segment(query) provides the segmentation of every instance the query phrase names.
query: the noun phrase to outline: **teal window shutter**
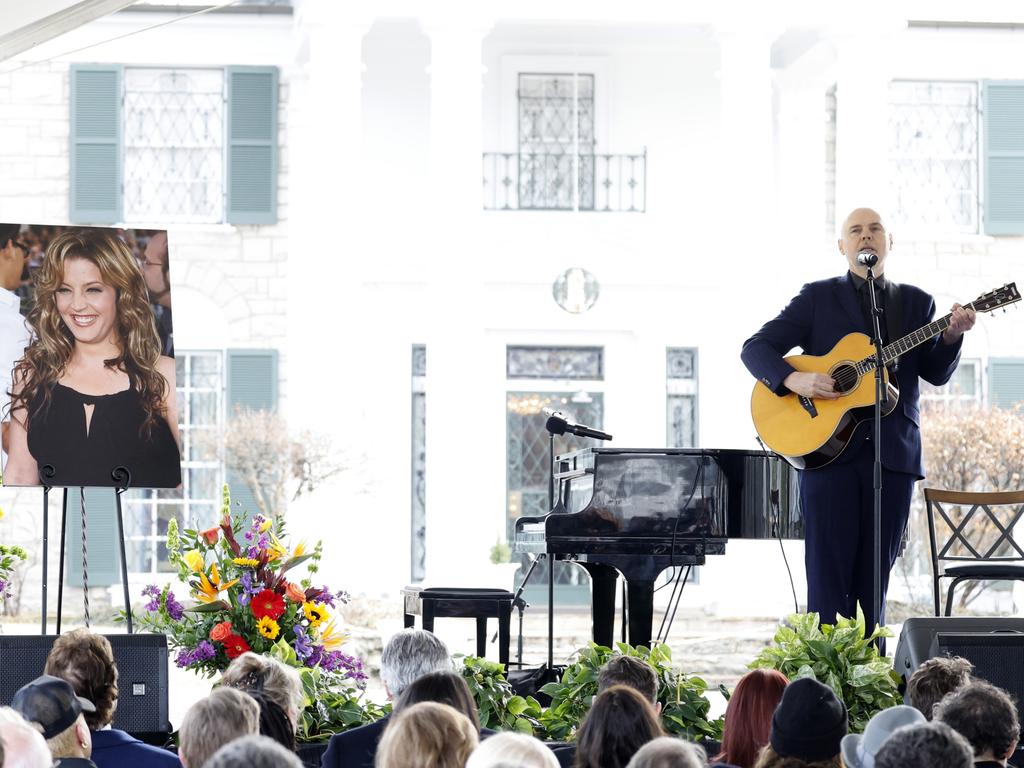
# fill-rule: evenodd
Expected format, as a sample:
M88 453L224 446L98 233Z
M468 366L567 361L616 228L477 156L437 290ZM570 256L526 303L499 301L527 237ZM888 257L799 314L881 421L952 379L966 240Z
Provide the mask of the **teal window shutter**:
M116 514L116 491L111 488L86 488L85 493L87 528L88 584L92 587L105 587L119 583L120 569L119 538ZM78 488L67 488L67 529L68 583L75 586L83 586L81 531L81 513L80 492Z
M272 349L231 349L226 352L227 362L227 429L231 430L231 421L239 410L276 410L278 401L278 352ZM233 510L239 509L251 515L258 513L254 494L240 473L228 465L227 469L227 482L231 489Z
M234 224L276 224L277 182L277 141L278 69L274 67L228 67L227 72L228 89L227 156L227 222Z
M72 65L70 72L70 220L75 223L112 224L122 220L122 76L123 68L118 65Z
M1024 358L991 358L989 362L989 404L994 407L1011 408L1024 400Z
M1024 81L985 81L984 86L984 134L985 163L984 232L991 235L1024 235Z

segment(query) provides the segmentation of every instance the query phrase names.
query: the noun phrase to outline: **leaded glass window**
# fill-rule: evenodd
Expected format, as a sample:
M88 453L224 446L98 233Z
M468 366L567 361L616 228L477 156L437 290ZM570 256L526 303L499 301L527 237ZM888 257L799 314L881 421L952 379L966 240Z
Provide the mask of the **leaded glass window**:
M836 133L837 107L836 88L834 84L825 91L825 187L824 191L825 209L825 242L831 242L835 239L836 232Z
M507 346L507 379L547 379L600 380L604 379L603 366L603 347L555 347L533 346Z
M175 350L176 390L179 428L182 444L182 487L169 490L129 490L123 496L126 548L129 572L141 574L173 571L174 567L168 560L166 546L167 524L172 517L177 519L181 527L209 527L217 522L224 479L223 466L217 445L217 437L223 425L224 379L223 353L218 351L194 352Z
M127 221L217 223L224 221L224 192L225 78L223 69L126 68L124 75L124 216Z
M410 558L411 581L416 582L422 581L426 574L425 566L426 550L425 544L426 528L425 458L426 446L426 388L425 384L426 368L426 345L412 345L412 393L411 498L410 539L411 543Z
M666 351L666 395L667 401L666 443L667 447L693 447L698 444L697 393L697 348L668 347Z
M906 226L917 226L972 233L978 231L979 193L979 90L977 82L936 82L892 81L889 92L890 114L889 176L895 203L894 217Z
M519 183L519 207L525 209L594 209L594 156L596 139L594 133L594 74L566 74L520 73L518 80Z

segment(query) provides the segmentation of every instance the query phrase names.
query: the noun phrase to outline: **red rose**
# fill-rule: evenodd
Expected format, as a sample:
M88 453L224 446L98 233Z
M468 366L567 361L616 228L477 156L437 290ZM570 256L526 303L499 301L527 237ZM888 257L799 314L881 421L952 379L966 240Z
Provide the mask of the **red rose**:
M213 626L210 632L210 639L216 642L223 642L232 637L239 637L233 633L231 622L225 621Z
M285 609L285 605L283 597L272 590L268 589L264 589L252 597L251 602L251 609L254 616L258 619L266 617L276 620L282 615Z
M219 538L220 530L219 526L215 526L201 532L200 535L205 539L209 546L212 546L216 544Z
M246 652L252 650L244 638L236 634L230 634L224 641L226 655L231 659L234 659Z

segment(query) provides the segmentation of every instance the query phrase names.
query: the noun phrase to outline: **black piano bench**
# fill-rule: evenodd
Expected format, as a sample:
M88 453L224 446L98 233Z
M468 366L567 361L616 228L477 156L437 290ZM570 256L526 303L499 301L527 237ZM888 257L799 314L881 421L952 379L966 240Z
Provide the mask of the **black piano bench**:
M465 588L423 588L416 586L409 586L402 589L404 620L404 627L414 627L414 615L422 615L422 629L433 632L434 619L438 617L476 618L476 656L483 658L486 652L487 618L497 618L499 626L498 638L499 650L499 662L507 666L509 661L510 631L510 619L514 597L512 592L499 589Z

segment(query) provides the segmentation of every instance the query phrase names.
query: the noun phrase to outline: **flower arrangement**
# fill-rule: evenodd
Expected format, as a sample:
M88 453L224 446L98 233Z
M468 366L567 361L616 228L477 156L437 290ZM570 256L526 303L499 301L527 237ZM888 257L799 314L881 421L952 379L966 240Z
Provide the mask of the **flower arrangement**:
M10 596L10 577L15 567L21 562L27 560L28 554L21 546L10 546L0 544L0 602ZM4 512L0 508L0 519L4 517Z
M360 700L367 679L361 660L340 650L345 638L332 611L349 599L346 593L312 585L323 552L320 542L309 552L303 542L291 549L285 542L284 523L278 518L232 516L229 491L225 486L220 524L204 530L179 530L176 519L169 521L166 539L170 562L177 567L179 580L188 585L192 604L185 606L169 587L147 586L142 595L149 598L139 624L150 631L166 633L177 665L210 678L225 669L232 659L248 651L270 655L300 670L308 702L298 727L300 737L309 739L339 731L379 717L371 705L343 706ZM330 697L338 712L327 711L319 704ZM295 568L305 563L306 576L296 580Z

